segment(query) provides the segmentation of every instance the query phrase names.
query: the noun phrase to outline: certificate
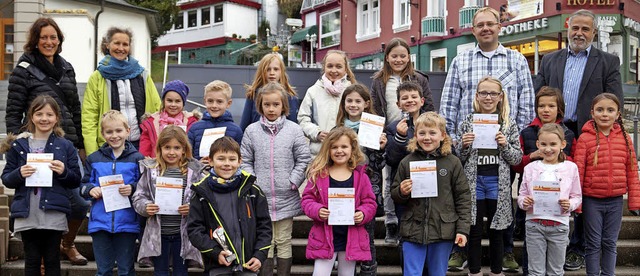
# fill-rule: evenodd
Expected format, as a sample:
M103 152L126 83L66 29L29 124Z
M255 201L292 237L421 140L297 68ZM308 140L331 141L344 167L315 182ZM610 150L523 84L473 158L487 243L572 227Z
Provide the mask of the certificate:
M178 209L182 204L182 200L183 178L157 177L156 181L156 185L155 204L159 205L159 210L158 214L169 215L179 215Z
M533 187L533 197L534 201L533 208L533 215L562 215L562 208L559 203L560 193L560 185L559 181L535 181L532 183Z
M411 198L415 198L438 197L438 190L436 168L436 160L431 160L429 161L414 161L410 162L410 178L412 182Z
M354 219L355 211L355 188L328 188L328 207L330 214L329 213L328 224L331 225L355 225Z
M363 112L361 116L359 129L358 134L358 139L361 146L369 148L376 150L380 150L380 138L382 134L384 126L385 121L385 117L378 116L364 112Z
M27 187L52 187L53 175L53 171L48 167L53 160L53 153L27 153L27 165L35 168L36 170L32 175L26 178L25 185Z
M99 177L99 181L105 208L105 212L110 212L131 207L131 205L128 197L120 194L119 188L125 185L122 174L117 174L119 175L114 175Z
M498 114L473 114L473 133L475 134L475 138L473 142L473 148L480 149L497 149L498 145L497 146L496 135L500 128L498 121Z
M224 136L226 131L226 127L217 127L219 128L214 128L206 129L203 134L202 138L200 142L199 153L200 157L204 157L209 156L210 148L213 143L218 139Z

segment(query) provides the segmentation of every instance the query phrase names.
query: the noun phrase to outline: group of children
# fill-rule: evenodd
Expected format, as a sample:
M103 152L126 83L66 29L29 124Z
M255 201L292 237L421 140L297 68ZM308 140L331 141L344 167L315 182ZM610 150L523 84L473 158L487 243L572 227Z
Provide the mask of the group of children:
M445 275L452 246L468 247L470 275L480 275L483 227L483 217L487 217L492 276L502 274L502 233L512 222L510 168L520 166L522 177L517 206L526 211L526 247L529 275L561 274L569 232L569 214L581 207L585 215L587 273L611 272L615 269L615 248L622 217L622 195L629 191L629 210L640 210L640 189L633 147L621 121L619 99L606 92L595 98L591 107L593 119L583 126L579 141L562 124L564 105L560 90L544 86L536 97L537 116L532 125L520 132L509 115L509 102L499 80L487 76L478 83L473 106L476 114L497 114L500 127L495 137L497 149L474 149L473 114L460 124L457 145L446 132L444 118L434 112L427 79L412 70L407 43L395 38L386 52L384 66L371 93L356 81L344 52L331 50L324 58L322 76L309 90L300 106L286 75L284 65L277 55L267 55L261 61L253 85L249 85L242 128L234 124L230 114L231 88L226 82L213 81L204 88L205 113L201 116L183 110L189 90L182 81L169 82L162 93L163 108L143 122L140 152L127 139L131 127L120 111L110 111L102 116L101 133L107 142L97 151L88 156L82 181L76 151L59 128L59 105L49 96L36 97L29 111L25 134L8 138L2 148L8 154L2 177L3 185L17 190L11 208L15 231L21 236L25 249L25 274L38 275L42 260L47 275L60 275L58 248L70 207L63 190L81 186L81 193L92 202L89 228L99 275L111 274L115 261L120 275L133 275L135 261L153 265L156 275L180 275L186 275L189 267L202 267L208 275L272 275L275 265L279 275L289 275L292 263L291 237L294 217L303 213L313 220L305 256L315 261L313 275L329 275L337 259L339 275L353 275L357 261L361 262L360 275L375 275L377 266L373 235L375 217L385 215L387 224L395 224L401 241L404 275ZM412 198L411 161L436 161L437 197ZM329 189L354 189L354 225L329 225ZM363 112L385 115L389 121L379 140L380 150L360 147L358 133ZM54 153L49 168L54 172L51 188L25 186L25 179L37 172L27 161L27 153ZM158 178L181 179L181 205L170 214L159 214L162 208L155 200ZM117 193L130 199L132 207L106 212L100 178L120 174L124 181ZM541 181L558 183L560 214L535 213L535 195ZM200 144L206 129L226 127L225 136L216 140L202 157ZM388 189L383 188L385 166L390 167ZM141 241L136 259L136 239Z

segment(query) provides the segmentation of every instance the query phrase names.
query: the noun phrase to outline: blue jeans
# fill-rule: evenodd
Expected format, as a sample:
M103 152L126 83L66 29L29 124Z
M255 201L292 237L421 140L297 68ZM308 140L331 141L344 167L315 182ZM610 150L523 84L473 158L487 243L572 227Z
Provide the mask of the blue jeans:
M431 243L427 245L404 241L403 244L404 266L404 275L446 275L448 259L452 248L453 242L449 241ZM428 273L424 274L423 269L426 269Z
M188 269L180 255L181 247L181 237L180 233L175 235L161 235L161 255L156 257L152 258L154 266L154 276L169 276L169 261L172 260L173 271L172 275L177 276L188 276Z
M93 242L93 249L97 267L96 276L113 275L114 262L117 262L118 271L118 275L126 275L131 276L135 275L135 271L134 267L136 248L136 241L137 233L110 233L106 231L99 231L91 234Z
M617 255L617 242L622 220L623 196L608 198L596 198L584 196L582 204L584 220L585 248L585 257L586 271L587 275L614 275Z
M499 182L498 176L486 176L478 175L476 183L476 200L482 200L486 199L497 200L498 196L498 180Z

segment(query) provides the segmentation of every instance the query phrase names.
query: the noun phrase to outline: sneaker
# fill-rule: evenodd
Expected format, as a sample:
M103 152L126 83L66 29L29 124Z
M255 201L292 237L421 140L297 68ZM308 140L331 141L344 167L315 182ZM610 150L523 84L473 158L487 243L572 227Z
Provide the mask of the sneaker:
M519 264L516 261L513 253L512 252L508 252L507 254L506 252L503 258L503 266L502 270L505 272L518 272L519 268Z
M464 269L467 265L467 257L465 253L457 251L452 253L448 262L448 270L454 272L458 272L464 270Z
M398 245L399 241L398 224L394 224L392 223L390 224L386 224L386 230L385 243L387 244Z
M584 265L584 257L572 251L567 254L565 261L564 268L564 270L570 271L573 271L581 269Z

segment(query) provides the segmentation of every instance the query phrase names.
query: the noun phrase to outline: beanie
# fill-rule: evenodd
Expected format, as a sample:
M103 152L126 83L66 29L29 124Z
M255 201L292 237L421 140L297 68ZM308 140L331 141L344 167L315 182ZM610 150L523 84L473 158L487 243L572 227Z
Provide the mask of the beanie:
M167 83L166 84L163 90L162 95L162 97L163 101L166 94L166 93L172 91L178 93L182 99L183 103L183 107L186 103L188 94L189 94L189 88L185 83L180 80L174 80Z

